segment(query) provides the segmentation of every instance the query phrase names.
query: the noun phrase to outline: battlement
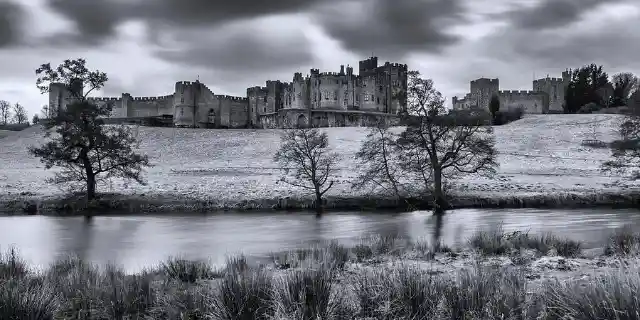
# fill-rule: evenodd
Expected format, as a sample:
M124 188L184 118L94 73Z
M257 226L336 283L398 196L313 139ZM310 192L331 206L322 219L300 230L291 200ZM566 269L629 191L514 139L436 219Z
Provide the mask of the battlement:
M227 95L215 95L215 97L220 99L233 101L244 102L248 100L248 98L244 97L231 96Z
M190 85L195 82L187 81L179 81L177 82L175 83L177 84L186 85Z
M320 73L319 70L320 69L312 69L314 68L310 69L310 73L313 75L318 75Z
M388 67L395 68L403 70L407 70L408 67L407 64L396 63L386 62L385 63L385 67Z
M478 78L480 79L473 80L470 82L472 85L491 84L497 84L499 83L499 79L497 78L489 79L491 78Z
M543 78L541 79L537 79L533 81L534 84L541 83L562 83L563 81L563 79L561 78Z
M337 72L323 72L319 74L322 76L339 76L341 75Z
M164 100L169 99L173 97L173 95L166 95L166 96L148 97L133 97L133 100L136 101L153 101Z
M93 102L101 102L112 101L116 101L121 99L121 97L88 97L87 100Z
M499 94L503 95L516 96L537 96L543 94L543 93L539 91L525 90L502 90L504 91L499 91Z

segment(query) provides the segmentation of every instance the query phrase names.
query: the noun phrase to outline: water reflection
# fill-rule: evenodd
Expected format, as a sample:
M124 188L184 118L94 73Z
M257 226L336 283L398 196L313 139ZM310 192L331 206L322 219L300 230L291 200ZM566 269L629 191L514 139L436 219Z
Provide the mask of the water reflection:
M96 263L117 262L132 271L160 262L170 256L178 256L195 259L208 258L213 263L223 263L227 255L242 252L254 257L264 257L272 251L285 250L312 245L323 241L335 239L350 245L356 243L360 238L375 234L404 236L413 239L423 239L441 242L450 246L459 246L477 229L490 230L501 225L505 231L528 230L533 233L550 231L560 235L584 241L587 247L601 244L614 228L630 223L640 230L640 215L635 210L612 210L592 209L570 210L476 210L454 210L443 217L438 218L425 211L400 214L376 213L330 213L317 220L314 214L292 213L249 213L204 215L200 214L188 215L124 216L96 217L88 221L80 217L65 218L36 216L24 217L0 217L0 247L15 245L27 260L38 265L44 265L61 256L72 254Z

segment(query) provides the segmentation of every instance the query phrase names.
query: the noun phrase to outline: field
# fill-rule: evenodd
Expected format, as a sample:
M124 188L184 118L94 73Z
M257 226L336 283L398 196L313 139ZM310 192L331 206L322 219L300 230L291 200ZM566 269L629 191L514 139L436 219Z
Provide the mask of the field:
M279 145L279 130L208 130L140 127L135 129L141 142L141 152L149 155L154 166L147 171L148 185L142 186L114 180L102 186L99 191L128 194L167 195L230 203L241 201L302 196L301 191L277 182L281 173L272 158ZM581 146L582 140L595 139L606 141L614 140L620 115L531 115L512 123L495 128L500 167L497 175L491 179L469 176L457 181L453 193L461 195L475 195L487 197L522 196L540 194L584 193L608 191L614 192L634 188L633 184L613 184L620 177L611 177L600 172L600 164L610 156L609 150ZM40 126L35 126L0 140L0 188L4 197L22 194L37 197L57 196L64 192L57 187L43 183L45 178L52 176L51 171L45 171L42 164L26 152L29 146L41 144L43 140ZM335 196L356 196L349 183L358 171L354 156L367 133L368 128L328 128L331 147L341 154L340 173L335 187L327 194Z

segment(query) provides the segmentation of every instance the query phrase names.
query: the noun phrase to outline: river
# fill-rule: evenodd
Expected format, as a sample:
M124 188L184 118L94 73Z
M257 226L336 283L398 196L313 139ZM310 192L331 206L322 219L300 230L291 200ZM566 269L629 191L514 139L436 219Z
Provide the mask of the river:
M4 250L13 245L27 261L38 266L46 266L56 258L68 255L76 255L86 260L102 265L112 261L130 271L136 271L156 264L170 256L175 256L193 259L206 259L215 264L223 263L227 255L243 252L253 259L263 260L271 252L304 247L327 240L335 239L350 245L362 238L373 234L396 235L413 239L430 239L436 230L436 220L429 212L419 211L410 213L378 213L354 212L330 213L318 219L311 213L249 213L133 215L96 217L88 221L81 217L22 216L0 217L0 250ZM601 245L613 229L629 223L640 231L640 210L602 209L550 210L534 209L461 209L452 211L443 218L441 226L442 239L446 244L455 245L462 243L477 229L489 230L501 225L505 231L528 230L533 233L548 232L582 241L587 248Z

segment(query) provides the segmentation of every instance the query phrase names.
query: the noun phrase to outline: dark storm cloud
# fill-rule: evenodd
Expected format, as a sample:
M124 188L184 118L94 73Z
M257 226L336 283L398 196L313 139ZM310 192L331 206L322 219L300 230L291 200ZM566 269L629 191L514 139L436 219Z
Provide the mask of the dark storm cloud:
M77 29L75 33L75 40L89 44L102 41L114 35L119 24L129 20L138 20L177 27L210 26L217 25L236 20L291 12L306 9L319 3L325 3L338 0L281 0L277 1L247 0L218 1L206 0L60 0L47 0L47 5L52 9L74 23Z
M626 0L542 0L540 3L532 7L518 7L507 13L514 26L523 29L535 30L550 29L566 26L581 19L581 15L602 5L612 4L624 2Z
M24 17L24 11L21 6L13 2L0 0L0 48L7 47L18 44L23 36L21 28L21 22Z
M193 31L185 31L177 32L179 43L170 45L155 51L155 55L159 58L170 62L225 71L251 72L257 70L273 70L285 67L292 67L305 65L311 62L314 56L307 39L302 33L295 33L288 35L266 37L256 32L250 26L225 28L211 32Z
M344 6L336 6L326 7L316 15L318 21L332 38L339 40L346 49L362 54L381 54L387 56L401 56L413 51L438 52L460 40L460 37L448 32L452 26L464 19L464 9L460 0L354 0Z
M637 54L640 50L640 22L640 16L622 18L618 15L603 14L594 21L574 21L585 25L586 29L571 28L555 29L530 29L506 28L495 34L483 39L484 53L512 63L524 63L541 68L561 69L578 67L590 63L602 64L607 68L619 69L640 70L640 62L637 58ZM628 14L632 12L621 7L621 13ZM626 2L632 5L638 5L638 2ZM640 13L640 5L636 8Z

